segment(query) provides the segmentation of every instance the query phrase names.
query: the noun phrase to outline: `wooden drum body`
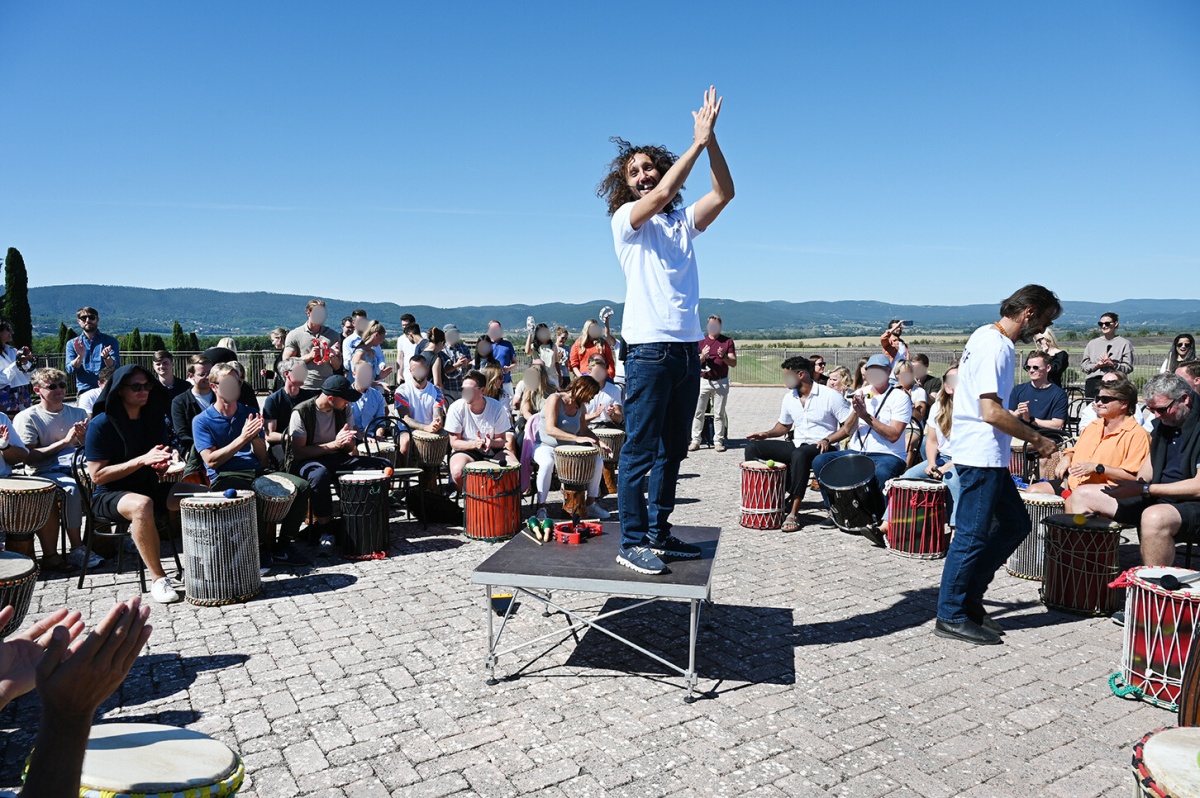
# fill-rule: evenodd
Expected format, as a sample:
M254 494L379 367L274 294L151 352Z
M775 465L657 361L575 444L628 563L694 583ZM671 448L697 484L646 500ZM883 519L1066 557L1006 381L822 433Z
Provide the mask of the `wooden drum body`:
M948 526L948 488L939 480L915 479L894 479L886 485L890 495L887 540L889 551L900 556L922 559L936 559L945 557L949 547L950 537Z
M1043 494L1020 491L1023 501L1031 522L1031 531L1007 560L1005 568L1008 573L1020 578L1040 581L1043 577L1045 538L1044 529L1041 522L1050 516L1062 514L1065 505L1064 498L1051 494Z
M1110 586L1120 573L1118 550L1122 527L1105 519L1089 517L1081 524L1075 523L1076 517L1066 514L1050 516L1042 521L1045 538L1045 547L1041 598L1046 607L1083 615L1109 615L1118 607L1120 589Z
M503 542L513 537L521 527L520 508L520 466L504 466L489 462L482 461L467 464L464 470L465 522L464 535L469 538L493 542Z
M746 528L771 530L780 529L786 516L785 501L787 466L782 464L769 465L760 461L748 461L740 464L741 470L741 486L740 525Z
M55 506L58 487L53 481L37 477L0 477L0 531L12 540L30 540L35 532L44 526Z
M584 445L559 445L554 448L555 471L561 484L565 488L571 488L580 489L588 487L594 475L600 453L599 447Z
M297 493L295 486L287 480L281 477L269 474L255 479L252 485L256 500L258 504L259 520L264 523L274 525L282 522L290 511L295 500Z
M388 524L387 503L391 479L381 471L361 471L339 476L338 494L340 498L343 532L341 544L342 555L350 559L371 559L386 555L390 547Z
M213 606L245 601L261 592L261 580L255 499L253 491L238 491L235 498L226 498L222 495L200 494L183 497L180 504L183 544L185 600L190 603L203 606Z
M447 433L432 433L414 429L411 433L411 442L416 462L420 465L431 468L440 466L445 460L450 449L450 440Z
M10 551L0 551L0 607L12 605L15 611L13 618L0 632L0 639L6 638L21 627L28 610L37 580L38 570L36 562L30 558Z

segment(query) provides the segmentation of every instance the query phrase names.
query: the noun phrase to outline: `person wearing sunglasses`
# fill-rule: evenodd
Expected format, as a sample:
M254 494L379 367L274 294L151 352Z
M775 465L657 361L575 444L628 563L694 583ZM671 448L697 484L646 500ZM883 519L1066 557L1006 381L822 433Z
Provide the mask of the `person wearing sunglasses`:
M1091 401L1086 401L1082 406L1079 413L1078 430L1083 430L1100 417L1096 411L1097 405ZM1135 408L1132 412L1133 417L1138 424L1149 433L1153 432L1153 423L1156 417L1144 410L1144 402L1138 401ZM1118 372L1110 372L1101 378L1101 390L1121 382L1130 382L1128 378Z
M179 601L179 594L164 571L160 557L160 535L156 518L178 511L180 494L205 490L204 486L184 482L164 483L159 480L173 460L171 445L173 434L168 418L169 404L166 390L149 370L137 363L119 367L98 398L85 436L85 449L88 473L95 485L91 504L93 513L100 521L116 524L128 522L132 539L151 576L151 597L160 604Z
M1185 332L1176 336L1164 362L1160 369L1160 373L1169 373L1176 372L1180 365L1197 359L1194 336Z
M1085 348L1080 367L1086 377L1085 384L1085 397L1093 398L1099 393L1100 379L1103 374L1116 371L1129 376L1133 370L1133 345L1129 340L1117 334L1119 326L1119 318L1117 313L1109 312L1101 315L1098 324L1101 335L1091 340Z
M1143 391L1147 410L1157 418L1150 444L1149 456L1136 474L1136 479L1116 479L1114 485L1081 484L1066 501L1066 513L1091 514L1113 519L1127 526L1140 525L1142 563L1148 566L1170 566L1174 564L1176 543L1200 535L1200 405L1185 381L1174 374L1158 374L1149 379Z
M1015 386L1009 398L1008 410L1023 422L1041 431L1059 431L1063 429L1068 412L1069 400L1065 390L1050 381L1050 359L1041 352L1033 352L1026 356L1024 369L1030 377L1028 381Z
M32 384L40 402L20 412L13 421L16 433L29 451L27 462L37 476L55 482L62 492L64 499L66 529L70 550L65 560L75 566L93 568L104 562L96 553L87 558L81 539L82 511L80 491L72 473L72 463L76 449L83 445L89 421L88 412L64 403L67 380L65 372L52 368L40 368L32 373ZM57 503L37 536L43 545L43 551L52 553L57 550L57 533L60 521Z
M1135 416L1138 399L1137 388L1125 378L1113 379L1106 375L1098 396L1091 404L1095 415L1094 421L1083 428L1076 444L1064 451L1052 479L1035 483L1027 490L1036 493L1070 494L1084 484L1115 485L1118 480L1135 480L1150 451L1150 435L1138 422Z
M99 388L99 375L102 368L107 367L115 369L120 366L120 347L117 339L99 331L99 315L97 309L90 307L82 307L77 312L77 321L82 333L67 342L65 352L66 372L75 378L77 392Z

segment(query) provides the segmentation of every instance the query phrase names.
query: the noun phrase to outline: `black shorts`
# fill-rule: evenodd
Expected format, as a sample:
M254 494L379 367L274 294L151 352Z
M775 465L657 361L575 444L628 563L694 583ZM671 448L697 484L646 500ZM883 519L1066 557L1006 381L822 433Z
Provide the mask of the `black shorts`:
M465 454L471 457L473 462L488 462L495 463L499 465L520 465L520 462L512 463L508 462L508 455L507 450L503 449L497 450L490 450L486 453L476 450L461 452L457 452L454 454Z
M92 510L97 519L111 523L124 523L128 521L118 512L118 505L122 497L135 491L107 491L92 495ZM172 485L164 482L147 494L153 501L156 514L166 513L167 508L167 501Z
M1146 508L1158 504L1171 504L1180 514L1182 521L1179 537L1200 537L1200 501L1192 501L1172 502L1164 499L1136 497L1117 500L1118 508L1114 516L1114 520L1129 526L1139 525L1142 513Z

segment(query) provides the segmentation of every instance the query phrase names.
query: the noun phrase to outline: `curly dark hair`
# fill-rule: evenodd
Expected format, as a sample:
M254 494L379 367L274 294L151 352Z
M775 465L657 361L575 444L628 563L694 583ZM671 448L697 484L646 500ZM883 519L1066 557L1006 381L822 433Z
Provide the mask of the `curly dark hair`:
M618 153L609 166L608 172L597 188L597 196L605 200L608 206L607 212L610 217L624 204L640 199L627 184L625 170L631 158L637 153L641 153L649 157L658 171L661 179L676 162L677 157L664 147L657 145L634 146L620 137L611 137L610 141L618 147ZM668 213L679 207L683 201L681 194L683 186L681 190L663 210Z

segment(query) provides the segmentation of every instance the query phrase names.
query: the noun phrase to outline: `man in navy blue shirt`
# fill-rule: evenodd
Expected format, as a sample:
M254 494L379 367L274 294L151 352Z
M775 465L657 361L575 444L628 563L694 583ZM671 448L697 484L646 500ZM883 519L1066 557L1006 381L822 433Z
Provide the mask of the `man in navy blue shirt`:
M97 309L90 307L83 307L77 311L77 319L83 333L67 342L65 353L67 374L75 376L77 392L99 388L98 377L101 369L107 366L116 370L120 365L119 341L111 336L98 331L99 316Z
M1028 382L1015 386L1009 398L1008 408L1016 417L1040 431L1058 431L1064 428L1068 410L1068 398L1065 390L1049 380L1049 359L1039 351L1027 355L1025 368L1030 378Z

